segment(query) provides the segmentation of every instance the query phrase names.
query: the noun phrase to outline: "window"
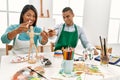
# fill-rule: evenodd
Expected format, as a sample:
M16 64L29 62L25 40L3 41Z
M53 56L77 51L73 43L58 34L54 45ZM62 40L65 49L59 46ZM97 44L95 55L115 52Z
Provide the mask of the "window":
M4 11L7 10L7 3L6 5L7 1L8 0L0 0L0 10Z
M21 12L21 11L24 6L25 5L30 2L28 1L30 0L8 0L8 3L9 11L20 12Z
M9 25L14 24L18 24L19 23L20 13L9 13Z
M2 27L0 30L0 38L1 36L5 31L7 27L7 13L5 12L0 12L0 19L1 17L0 22L0 27ZM4 46L1 42L1 39L0 42L0 48Z

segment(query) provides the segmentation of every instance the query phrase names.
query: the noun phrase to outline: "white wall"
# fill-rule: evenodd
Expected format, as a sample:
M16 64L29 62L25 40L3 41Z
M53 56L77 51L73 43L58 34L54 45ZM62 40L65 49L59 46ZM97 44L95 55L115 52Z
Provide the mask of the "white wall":
M83 23L84 29L88 39L93 45L99 45L100 43L99 38L100 34L102 37L107 37L108 35L108 28L109 20L110 10L110 6L111 0L85 0L84 10L84 14Z

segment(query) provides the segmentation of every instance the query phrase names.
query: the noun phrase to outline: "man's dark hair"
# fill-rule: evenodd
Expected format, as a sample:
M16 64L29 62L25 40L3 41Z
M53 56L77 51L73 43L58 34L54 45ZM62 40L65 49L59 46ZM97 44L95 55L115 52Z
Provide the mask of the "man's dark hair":
M32 10L35 14L35 18L36 18L35 22L33 24L34 27L36 25L37 17L37 12L36 8L32 5L28 5L30 4L27 5L26 4L22 10L20 17L20 24L23 23L23 16L28 10Z
M73 15L73 10L69 7L65 7L62 11L63 13L67 11L70 11Z

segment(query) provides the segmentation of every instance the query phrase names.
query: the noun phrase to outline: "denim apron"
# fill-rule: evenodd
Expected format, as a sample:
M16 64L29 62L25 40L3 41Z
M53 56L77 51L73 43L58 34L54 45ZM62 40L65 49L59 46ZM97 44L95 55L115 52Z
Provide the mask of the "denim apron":
M74 24L75 31L73 32L64 31L65 25L64 23L63 26L63 27L59 38L57 43L55 45L55 50L54 48L55 52L57 50L61 50L63 46L65 48L70 47L75 48L77 44L78 40L78 33L76 25Z

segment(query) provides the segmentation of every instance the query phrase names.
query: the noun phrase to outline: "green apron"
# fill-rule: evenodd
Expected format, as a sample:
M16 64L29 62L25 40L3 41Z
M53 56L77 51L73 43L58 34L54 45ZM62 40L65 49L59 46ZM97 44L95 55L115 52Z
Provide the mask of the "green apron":
M65 48L70 47L75 48L77 44L78 40L78 34L76 25L74 25L75 31L73 32L64 31L65 24L63 24L63 27L59 38L57 44L56 42L54 51L59 50L61 50L63 46Z

